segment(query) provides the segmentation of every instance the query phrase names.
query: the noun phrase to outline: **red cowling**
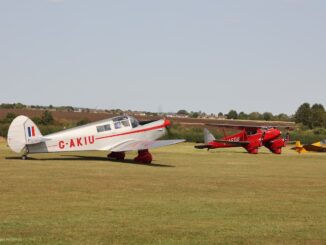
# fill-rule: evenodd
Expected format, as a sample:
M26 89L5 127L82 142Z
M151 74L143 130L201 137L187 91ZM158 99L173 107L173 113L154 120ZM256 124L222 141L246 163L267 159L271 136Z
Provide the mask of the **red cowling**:
M258 148L255 148L251 149L247 149L248 153L253 154L258 154Z
M110 159L113 159L121 161L125 159L125 152L112 152L106 156Z
M266 146L270 151L276 154L281 154L282 150L283 149L281 148L286 146L286 141L283 139L277 139L271 142L267 145Z
M150 152L146 149L147 150L142 150L138 151L138 156L135 158L134 159L135 162L149 164L152 162L152 156Z
M280 148L276 148L278 149L272 149L271 151L276 154L281 154L282 153L282 149Z
M248 144L245 148L248 152L248 153L252 154L256 154L258 153L258 149L261 145L261 141L259 140L255 140L257 141L253 141Z

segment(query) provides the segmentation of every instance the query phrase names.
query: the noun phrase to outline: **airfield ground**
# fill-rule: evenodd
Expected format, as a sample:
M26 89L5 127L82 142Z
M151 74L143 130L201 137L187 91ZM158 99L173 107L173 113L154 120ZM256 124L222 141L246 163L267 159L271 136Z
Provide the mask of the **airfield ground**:
M2 141L0 148L0 244L234 244L326 244L326 154L318 153L298 154L287 149L283 155L274 155L263 149L258 155L248 155L241 149L222 149L209 152L193 149L193 144L187 143L159 149L153 151L156 161L151 165L144 165L107 161L105 152L93 152L72 154L32 155L33 159L25 161L16 158ZM127 154L131 159L136 154Z

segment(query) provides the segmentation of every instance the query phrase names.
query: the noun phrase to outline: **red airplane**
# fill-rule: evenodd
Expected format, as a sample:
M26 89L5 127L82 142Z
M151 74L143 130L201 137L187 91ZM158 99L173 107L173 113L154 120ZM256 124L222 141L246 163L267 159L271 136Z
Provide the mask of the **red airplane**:
M272 153L281 154L282 148L286 146L286 144L289 139L289 133L286 134L285 138L281 138L281 131L274 126L259 126L251 125L247 126L239 125L215 124L206 124L210 126L235 129L240 130L240 132L227 137L224 130L224 137L221 139L216 139L205 127L204 132L204 144L195 146L195 148L200 149L214 149L219 148L238 147L242 147L247 150L248 153L253 154L258 154L258 147L264 146L269 149ZM286 127L289 131L290 127Z

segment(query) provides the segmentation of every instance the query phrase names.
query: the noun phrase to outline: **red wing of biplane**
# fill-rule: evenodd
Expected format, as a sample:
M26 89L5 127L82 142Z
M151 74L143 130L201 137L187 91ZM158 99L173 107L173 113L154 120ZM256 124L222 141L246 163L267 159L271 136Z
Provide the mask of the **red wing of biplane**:
M211 145L205 144L201 145L199 145L193 146L197 149L207 149L211 148Z
M214 142L229 144L241 146L244 146L250 144L250 142L248 141L236 141L220 140L214 140Z
M241 130L245 129L249 131L252 130L260 129L277 128L283 128L287 130L293 130L294 128L294 126L279 124L271 125L273 124L265 124L261 123L256 125L252 124L244 125L246 124L235 124L227 123L229 124L224 123L221 123L217 124L204 124L211 127L214 127L227 128Z

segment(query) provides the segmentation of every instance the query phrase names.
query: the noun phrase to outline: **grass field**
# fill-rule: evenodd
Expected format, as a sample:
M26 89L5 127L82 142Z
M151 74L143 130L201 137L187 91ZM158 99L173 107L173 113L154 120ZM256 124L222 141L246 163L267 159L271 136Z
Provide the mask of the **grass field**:
M319 153L297 154L287 149L283 155L274 155L263 149L259 155L248 155L241 149L225 149L207 152L193 149L193 144L189 143L153 150L155 160L152 165L144 165L107 161L105 152L95 152L71 154L54 154L32 155L33 159L25 161L15 158L2 141L0 148L0 244L326 244L326 154ZM127 154L131 159L136 154Z

